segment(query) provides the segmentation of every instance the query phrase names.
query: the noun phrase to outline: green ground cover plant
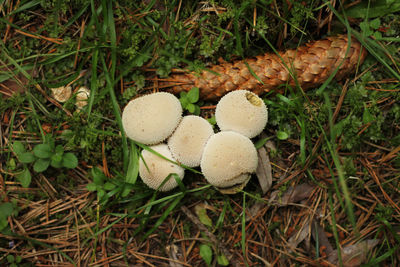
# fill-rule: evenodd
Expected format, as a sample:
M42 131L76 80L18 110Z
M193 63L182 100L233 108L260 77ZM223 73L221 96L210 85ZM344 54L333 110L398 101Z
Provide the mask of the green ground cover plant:
M138 1L34 0L0 0L0 265L19 266L50 265L103 266L396 266L400 264L399 250L400 236L400 72L399 63L400 5L394 0L333 1L318 0L292 1L253 0L171 1L149 0ZM127 139L122 127L121 112L130 99L155 91L164 91L159 82L185 70L199 72L218 62L243 59L266 53L299 47L307 42L342 33L351 34L368 50L368 57L351 75L340 81L332 80L306 91L287 85L261 95L268 108L269 121L262 135L254 139L257 149L269 152L262 159L263 176L257 172L243 190L233 195L225 195L207 183L199 170L187 168L185 180L177 179L179 186L171 192L152 191L139 179L138 168L141 150L151 148ZM207 119L215 126L215 101L201 99L198 87L178 95L185 114L197 114ZM83 109L76 108L77 91L80 86L87 86L91 93ZM72 86L71 94L64 103L55 99L51 89ZM264 179L273 185L264 191L260 185Z

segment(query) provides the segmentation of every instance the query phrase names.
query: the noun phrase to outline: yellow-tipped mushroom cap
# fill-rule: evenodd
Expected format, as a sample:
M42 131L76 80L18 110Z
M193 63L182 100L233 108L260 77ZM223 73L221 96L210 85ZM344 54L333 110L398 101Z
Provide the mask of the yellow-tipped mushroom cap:
M227 94L221 98L216 107L215 117L218 125L221 131L234 131L250 138L254 137L261 133L265 126L268 120L268 111L263 100L253 93L246 90L236 90Z

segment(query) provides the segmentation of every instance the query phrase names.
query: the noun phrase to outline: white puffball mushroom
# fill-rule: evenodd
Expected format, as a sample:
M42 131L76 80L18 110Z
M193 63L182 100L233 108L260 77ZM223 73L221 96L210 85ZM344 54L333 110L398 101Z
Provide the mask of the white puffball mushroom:
M222 97L217 104L215 114L216 121L221 131L234 131L242 134L247 137L252 138L260 134L265 127L268 120L268 112L264 101L255 94L246 90L237 90L229 93Z
M184 169L181 167L149 151L143 150L141 154L142 156L139 161L139 174L143 182L153 189L158 189L158 188L166 178L170 175L168 181L158 190L163 191L168 191L174 188L178 185L174 177L170 174L176 173L182 181L184 177ZM167 145L165 144L160 144L149 147L166 158L175 161Z
M60 87L51 89L54 100L55 99L59 102L63 103L70 99L72 92L72 87L70 86L62 86Z
M84 107L87 105L89 96L90 96L90 91L87 87L83 86L82 86L77 90L76 97L76 101L75 105L78 111L79 111Z
M184 116L177 128L168 141L168 145L170 149L172 154L177 161L189 167L195 167L199 166L204 147L206 143L210 136L214 133L213 129L211 125L208 121L201 117L193 115Z
M178 125L182 116L182 109L180 101L173 94L165 92L158 92L139 97L130 101L124 109L122 116L122 122L124 130L129 138L136 141L147 145L151 145L159 143L165 140L171 135Z
M203 175L210 184L220 188L225 188L247 183L250 178L251 173L255 172L258 164L258 157L256 149L254 145L249 138L232 131L224 131L211 136L205 146L200 165Z

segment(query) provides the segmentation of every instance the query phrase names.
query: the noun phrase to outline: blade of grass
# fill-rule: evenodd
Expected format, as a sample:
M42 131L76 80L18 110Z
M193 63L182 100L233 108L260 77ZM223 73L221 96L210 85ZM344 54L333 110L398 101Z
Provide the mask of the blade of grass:
M107 8L107 18L105 22L107 26L109 32L109 36L111 45L111 70L110 70L112 81L114 80L115 76L116 67L117 59L116 51L117 45L117 41L115 25L114 19L113 8L113 4L112 6L113 1L109 1L103 0L102 1L103 6Z
M38 86L38 84L32 79L31 75L24 70L12 57L10 57L7 49L4 44L2 40L0 40L0 42L2 49L2 53L14 66L18 71L22 74L32 83L36 86ZM45 135L40 123L38 114L37 113L36 109L32 101L32 96L29 91L29 86L28 89L26 93L31 110L32 108L33 117L36 122L41 134L42 138L43 141L45 136Z
M94 101L95 96L97 92L97 74L98 58L99 52L98 48L95 48L92 54L91 73L91 92L89 96L88 105L87 121L88 120L90 119L90 117Z
M358 231L356 223L354 211L349 189L347 185L345 176L341 162L340 162L338 153L335 147L335 143L332 143L328 138L319 120L315 119L319 128L322 133L327 146L328 150L331 155L338 174L339 182L345 201L346 205L345 206L347 215L349 220L352 225L356 235L358 235ZM332 135L333 133L333 127L332 126L330 130ZM332 117L329 117L328 121L332 122Z
M133 141L135 144L143 149L148 151L174 164L182 167L194 173L202 175L202 173L194 169L182 164L177 163L177 162L167 158L154 150L148 146L138 142L134 141Z
M163 213L160 217L154 224L151 229L147 231L143 237L141 238L141 242L152 234L165 220L171 213L175 208L181 201L183 199L184 195L181 195L172 201L172 202L168 207Z
M374 40L365 37L357 31L353 29L351 29L349 25L348 28L348 33L349 35L353 34L358 40L368 51L373 56L393 74L399 81L400 77L400 74L394 70L386 60L379 55L378 51L385 53L383 50L382 46L378 45ZM342 23L347 27L348 23L348 21L343 8L342 8L344 16L342 17L336 9L331 5L329 1L325 0L326 3L330 9L341 22Z
M27 10L35 6L40 4L41 2L41 0L34 0L23 4L23 5L19 7L7 15L9 16L13 15L22 11Z
M130 153L130 158L128 167L125 181L128 183L133 184L135 184L136 181L138 176L139 168L139 151L134 142L130 142L131 146Z
M330 174L332 178L332 181L334 186L335 192L337 196L340 196L340 192L338 182L337 184L337 179L330 165L327 157L324 152L323 157L323 158L325 162L327 167L328 167ZM345 210L345 206L341 197L338 198L339 203L343 210L344 208Z
M160 199L154 200L145 204L142 206L133 210L132 213L136 212L145 208L149 206L157 205L158 204L166 201L172 199L176 198L184 194L193 193L207 189L213 186L209 184L206 185L198 188L188 190L185 192L180 192L170 195L164 197ZM117 216L121 216L126 214L110 213L112 215ZM127 216L129 217L133 216L131 215Z
M329 206L331 215L332 223L331 227L335 240L337 251L338 260L339 266L343 266L342 260L341 253L340 241L337 227L336 225L335 212L333 204L333 198L331 190L328 191L329 195Z
M99 54L100 58L103 68L103 71L105 75L106 81L106 87L110 96L114 114L118 126L121 132L122 139L123 161L123 168L126 173L129 161L129 151L127 139L126 135L123 128L120 110L120 108L116 98L114 90L112 81L110 77L103 54Z
M70 257L64 252L60 249L51 245L48 244L29 237L27 236L23 236L16 234L12 232L6 232L8 233L3 233L4 235L12 237L15 239L19 239L28 241L31 245L35 244L52 250L55 251L67 259L73 266L77 266L74 260Z
M64 26L65 28L69 28L81 15L85 13L87 9L90 5L90 3L86 3L76 14L74 14Z

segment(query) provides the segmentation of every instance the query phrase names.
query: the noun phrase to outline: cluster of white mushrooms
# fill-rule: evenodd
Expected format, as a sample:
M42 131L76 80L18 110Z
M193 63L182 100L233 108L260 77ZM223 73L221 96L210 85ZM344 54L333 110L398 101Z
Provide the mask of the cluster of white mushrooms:
M203 174L207 181L214 186L222 189L240 185L245 185L257 168L258 159L256 149L250 139L260 134L266 125L268 118L267 108L262 100L258 96L251 92L243 90L238 90L229 93L220 99L216 107L215 118L221 132L215 133L210 123L202 117L191 115L182 117L182 108L179 100L172 93L160 92L147 95L131 100L124 109L122 116L122 123L127 136L131 139L149 146L156 153L143 149L139 163L139 174L142 180L151 188L166 191L173 189L178 185L175 178L171 174L177 175L181 180L185 177L183 165L189 167L200 167ZM162 185L167 177L170 178Z

